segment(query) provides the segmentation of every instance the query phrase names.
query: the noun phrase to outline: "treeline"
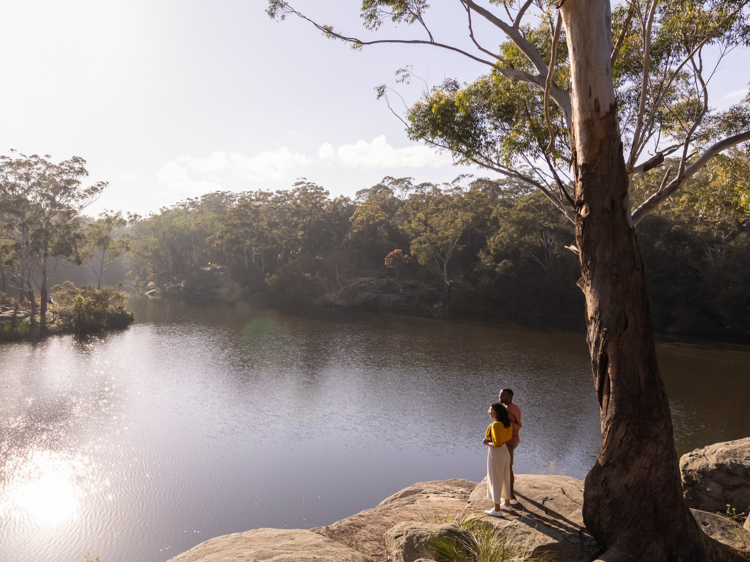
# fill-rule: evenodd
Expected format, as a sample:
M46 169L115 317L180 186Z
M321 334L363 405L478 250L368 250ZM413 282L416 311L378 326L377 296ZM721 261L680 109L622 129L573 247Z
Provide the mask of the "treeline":
M415 312L492 317L554 326L582 326L585 300L577 286L579 268L573 225L541 192L515 180L494 181L463 176L448 184L415 183L412 179L387 177L373 187L359 191L355 198L331 197L324 188L303 180L286 191L216 192L182 202L145 217L106 212L94 220L83 212L106 186L104 182L85 187L85 161L77 157L54 165L48 157L13 155L0 157L0 294L15 290L27 312L31 330L42 335L53 324L100 329L133 321L117 291L91 292L60 286L58 304L54 304L48 282L57 264L74 263L90 268L100 290L103 273L119 260L130 272L126 282L141 288L178 284L193 273L218 266L238 284L244 297L307 304L320 295L338 295L364 277L411 283ZM637 232L647 275L654 326L661 332L712 337L745 337L750 334L750 160L745 152L737 150L719 158L694 178L689 186L638 225ZM635 206L659 188L642 179L633 181L630 203ZM2 295L0 317L15 305ZM664 173L674 163L661 163Z
M463 176L448 184L414 183L412 179L386 177L380 184L358 192L355 198L332 198L321 186L301 181L288 191L218 192L187 200L145 218L136 217L129 231L130 252L126 257L135 284L174 282L210 264L225 266L247 296L308 303L317 295L337 292L360 277L388 277L399 280L418 279L417 308L428 312L437 304L444 314L485 316L557 326L581 326L584 319L584 299L576 284L579 274L573 225L539 192L513 180L494 181ZM750 250L746 178L718 177L715 169L707 169L683 194L643 221L637 230L648 278L654 323L657 331L711 337L742 337L750 334ZM633 187L633 205L646 197L655 187L636 181ZM739 160L739 174L747 173L746 162Z

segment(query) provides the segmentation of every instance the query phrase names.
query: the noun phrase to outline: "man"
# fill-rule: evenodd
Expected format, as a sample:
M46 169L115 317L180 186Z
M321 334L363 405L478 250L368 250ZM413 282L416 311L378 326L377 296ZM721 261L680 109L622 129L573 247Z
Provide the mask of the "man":
M508 412L513 430L513 435L511 440L506 443L508 449L510 454L510 504L514 505L519 503L515 497L514 490L514 474L513 469L514 451L520 441L519 435L519 431L522 426L521 421L521 412L519 407L513 401L514 392L510 389L506 388L500 391L499 400L505 407Z

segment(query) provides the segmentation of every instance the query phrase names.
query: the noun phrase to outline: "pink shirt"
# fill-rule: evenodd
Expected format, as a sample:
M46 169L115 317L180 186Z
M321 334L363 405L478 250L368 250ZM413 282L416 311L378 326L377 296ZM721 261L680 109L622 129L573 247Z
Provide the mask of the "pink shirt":
M514 403L505 406L509 413L512 413L516 418L519 423L521 420L521 412L519 407ZM508 445L516 445L520 443L519 431L514 427L512 439L507 442Z

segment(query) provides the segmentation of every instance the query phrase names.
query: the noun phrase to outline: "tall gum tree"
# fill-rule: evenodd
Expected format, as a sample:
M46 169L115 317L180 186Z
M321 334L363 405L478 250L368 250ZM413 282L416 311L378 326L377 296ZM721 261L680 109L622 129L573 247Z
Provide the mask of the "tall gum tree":
M574 223L582 276L578 283L585 295L587 335L595 387L600 407L602 440L599 458L585 480L584 522L603 547L602 562L743 560L740 556L705 536L684 504L669 405L656 357L643 267L634 226L722 151L750 140L750 129L736 130L736 123L746 123L747 108L735 108L743 117L724 129L725 137L716 139L717 123L710 122L704 48L713 44L723 56L730 48L748 46L747 0L634 0L616 5L618 16L613 36L612 9L609 0L562 0L555 4L541 0L491 1L492 9L471 0L460 0L474 51L438 40L428 26L430 15L426 0L363 0L361 14L366 28L375 32L388 20L421 28L423 38L362 40L315 21L282 0L271 0L267 13L273 17L297 16L311 23L330 38L342 40L357 49L381 43L420 44L461 53L492 68L494 74L542 91L542 115L525 115L529 126L542 117L548 137L531 144L519 165L512 158L495 158L500 138L478 148L476 142L504 128L481 127L492 120L469 122L476 116L456 98L443 105L454 121L436 119L427 127L410 126L411 136L452 152L456 161L476 163L537 187ZM677 170L667 169L660 186L631 212L630 189L633 173L647 173L675 151L680 156ZM475 22L480 17L505 34L512 48L496 52L481 44ZM549 25L547 48L536 40L532 29L521 22L532 13ZM630 48L629 77L619 78L621 87L616 92L613 68ZM557 52L566 50L568 85L558 83L555 67ZM443 116L434 99L422 104L431 116ZM570 182L559 173L558 159L573 168ZM491 112L506 100L486 98L484 110ZM525 130L512 111L505 125ZM555 145L554 136L561 131L567 136ZM525 64L514 63L513 54L523 57ZM444 90L432 93L445 100Z
M54 164L50 156L26 155L12 151L10 156L0 155L0 236L15 245L20 257L19 275L20 281L18 288L27 292L31 305L32 320L37 315L35 290L38 285L40 298L39 315L40 335L46 336L46 316L48 300L47 282L51 274L48 270L48 258L68 257L75 253L74 249L78 217L85 208L94 201L106 186L107 182L98 182L87 187L83 186L83 179L87 177L86 161L78 156Z

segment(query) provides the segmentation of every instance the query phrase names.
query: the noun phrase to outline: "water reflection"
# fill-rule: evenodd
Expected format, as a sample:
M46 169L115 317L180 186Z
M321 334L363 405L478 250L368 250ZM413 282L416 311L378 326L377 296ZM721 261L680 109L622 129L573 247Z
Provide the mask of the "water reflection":
M583 335L511 329L468 322L448 322L398 316L282 313L248 307L197 307L170 301L136 302L138 323L126 331L95 339L53 338L40 345L0 345L0 539L3 561L80 560L88 550L109 562L161 562L209 537L258 527L303 528L326 524L373 506L397 490L418 481L459 477L477 481L483 477L486 449L481 446L487 407L502 386L511 386L523 410L524 426L516 456L517 471L584 475L595 460L599 444L599 418ZM750 386L750 353L717 353L685 346L660 346L660 361L673 406L679 452L716 441L742 437L750 423L750 414L742 402Z
M91 483L91 464L89 459L62 454L52 451L31 450L25 457L12 457L8 459L0 472L3 476L3 486L0 498L0 520L30 518L36 523L55 526L79 516L80 499L83 494L92 492Z

